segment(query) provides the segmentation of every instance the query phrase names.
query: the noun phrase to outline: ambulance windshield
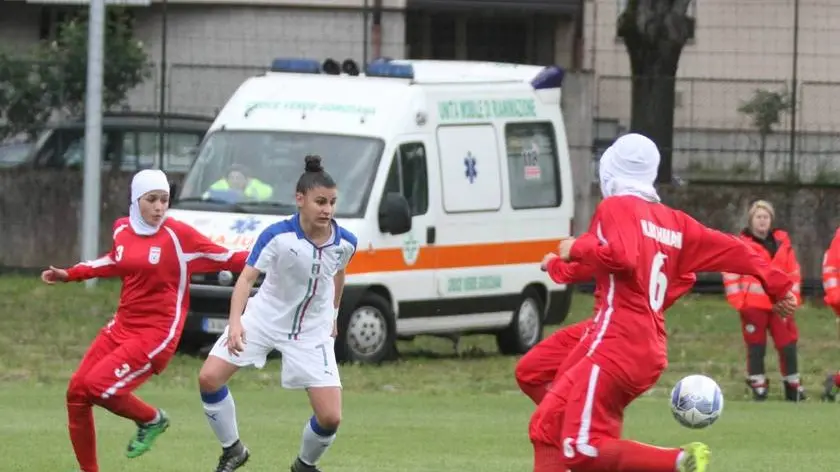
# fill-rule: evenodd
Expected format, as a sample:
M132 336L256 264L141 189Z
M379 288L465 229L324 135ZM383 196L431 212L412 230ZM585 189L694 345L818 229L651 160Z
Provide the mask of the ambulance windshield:
M187 176L173 207L209 211L238 212L272 214L292 214L295 210L295 186L304 169L304 156L319 155L326 170L337 183L339 194L336 211L336 217L357 217L363 214L385 142L376 138L323 134L291 132L235 131L219 130L208 136Z

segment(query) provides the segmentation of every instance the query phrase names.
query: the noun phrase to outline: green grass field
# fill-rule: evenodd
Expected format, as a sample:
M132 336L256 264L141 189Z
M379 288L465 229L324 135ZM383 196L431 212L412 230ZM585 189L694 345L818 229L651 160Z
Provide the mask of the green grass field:
M737 317L719 297L689 297L676 305L668 315L671 365L658 386L628 409L625 436L667 447L695 440L706 441L713 448L713 471L836 471L835 451L840 405L819 403L819 387L827 371L840 367L840 349L833 316L827 309L805 308L799 313L802 374L813 400L799 405L780 402L775 355L768 355L768 371L773 382L773 400L760 405L749 401L743 383L743 353ZM498 355L491 337L475 336L462 339L460 354L454 353L450 341L425 337L400 346L403 360L383 366L344 366L341 373L345 387L345 415L339 438L322 463L325 472L436 471L523 472L532 468L526 427L533 405L518 392L512 374L516 359ZM65 428L64 387L82 352L115 307L117 284L103 282L91 292L78 285L47 287L28 279L0 277L0 434L3 446L3 471L72 471L75 465ZM124 459L123 452L134 425L101 411L97 412L101 469L106 472L128 471L213 471L219 450L202 412L195 379L202 360L179 356L162 376L153 379L139 394L168 411L174 424L149 454L135 460ZM261 370L244 371L229 384L237 402L241 435L253 452L252 461L243 471L285 471L297 452L300 431L309 414L304 394L279 389L278 361ZM697 371L713 376L722 386L727 402L722 419L706 431L693 431L680 427L669 415L667 394L676 379ZM571 319L581 319L591 313L591 297L577 295Z

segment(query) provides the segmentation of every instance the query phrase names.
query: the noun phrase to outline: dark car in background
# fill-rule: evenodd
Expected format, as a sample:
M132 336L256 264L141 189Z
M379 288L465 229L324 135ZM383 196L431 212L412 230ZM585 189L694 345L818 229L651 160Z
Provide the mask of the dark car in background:
M113 169L115 165L122 170L131 172L148 168L160 168L167 172L186 173L190 166L200 143L213 121L213 117L195 115L167 114L163 117L164 151L162 162L159 150L160 115L155 113L133 112L108 112L103 114L102 155L103 169ZM80 168L84 160L85 144L85 118L62 122L51 123L33 140L20 136L0 143L0 168L28 167L33 168Z

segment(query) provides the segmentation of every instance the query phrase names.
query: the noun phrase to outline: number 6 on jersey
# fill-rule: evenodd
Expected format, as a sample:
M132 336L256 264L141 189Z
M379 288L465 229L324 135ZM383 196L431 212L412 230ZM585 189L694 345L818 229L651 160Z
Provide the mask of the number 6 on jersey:
M661 310L664 304L668 285L668 279L666 275L662 270L667 256L661 252L657 252L652 260L649 284L649 304L652 310L657 312Z

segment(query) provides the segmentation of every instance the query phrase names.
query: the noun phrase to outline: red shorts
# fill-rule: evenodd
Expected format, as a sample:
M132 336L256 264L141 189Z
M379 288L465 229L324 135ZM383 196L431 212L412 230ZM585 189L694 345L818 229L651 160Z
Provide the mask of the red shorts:
M787 317L783 317L771 310L751 308L743 308L740 312L742 327L742 332L745 343L749 345L765 345L767 341L767 332L769 331L773 339L775 347L779 349L790 344L798 341L798 329L793 314Z
M546 385L552 382L561 370L560 368L578 344L588 328L592 323L591 318L555 331L550 337L545 339L532 348L518 361L515 372L517 382L521 385Z
M88 349L75 373L71 377L68 389L68 397L105 398L131 393L158 371L162 370L158 366L167 362L168 358L156 358L155 367L147 355L149 343L140 339L120 343L114 340L107 327L102 329Z
M549 393L538 407L531 421L529 433L532 441L546 443L563 450L565 455L570 458L577 454L594 457L601 441L606 438L620 438L622 429L624 409L643 392L636 389L631 389L594 363L591 358L584 356L557 380Z

